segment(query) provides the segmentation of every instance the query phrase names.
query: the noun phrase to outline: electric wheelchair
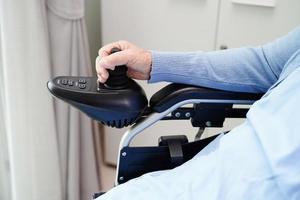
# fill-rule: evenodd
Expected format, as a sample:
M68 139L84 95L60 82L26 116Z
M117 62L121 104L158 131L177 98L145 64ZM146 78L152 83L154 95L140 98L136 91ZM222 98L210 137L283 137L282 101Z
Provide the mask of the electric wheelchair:
M206 127L223 127L224 118L245 118L248 108L233 108L234 104L250 105L260 98L263 94L259 94L236 92L232 92L213 89L189 85L172 83L163 88L153 95L149 102L143 89L133 80L126 76L127 66L117 66L113 71L109 70L110 77L105 84L98 83L96 77L79 77L61 76L49 81L47 85L49 90L55 97L59 98L82 111L92 118L107 126L119 128L130 126L129 130L123 136L119 146L119 152L115 184L118 185L149 172L174 168L191 159L202 149L218 136L214 136L200 140L201 135ZM144 147L132 147L130 144L134 137L150 126L160 120L190 120L193 127L200 127L194 141L189 142L185 135L173 136L161 136L158 142L158 146ZM96 193L93 198L96 198L103 193ZM111 53L118 51L118 49L113 49ZM194 105L187 107L184 105Z

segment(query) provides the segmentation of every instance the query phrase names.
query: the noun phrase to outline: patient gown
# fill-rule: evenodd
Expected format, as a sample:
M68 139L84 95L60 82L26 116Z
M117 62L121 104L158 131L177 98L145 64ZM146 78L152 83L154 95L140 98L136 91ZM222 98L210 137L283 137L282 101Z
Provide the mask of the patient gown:
M298 126L300 122L300 26L287 35L267 44L253 48L249 47L212 52L175 53L169 52L152 52L153 59L150 83L160 81L168 81L202 86L233 91L256 92L265 92L264 96L252 106L247 115L246 121L227 134L219 136L192 159L184 164L172 170L160 171L146 174L114 188L96 200L144 200L148 199L167 200L190 200L194 199L213 200L254 200L300 200L300 130Z

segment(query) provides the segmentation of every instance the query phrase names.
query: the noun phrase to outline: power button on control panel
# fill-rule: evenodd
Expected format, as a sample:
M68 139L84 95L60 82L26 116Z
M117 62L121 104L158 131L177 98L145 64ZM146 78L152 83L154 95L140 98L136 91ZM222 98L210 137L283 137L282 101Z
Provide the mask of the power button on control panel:
M84 84L78 84L78 87L81 89L85 89L86 87L86 85Z
M78 83L83 84L87 83L86 82L86 80L84 79L80 79L79 78Z
M67 85L68 84L68 80L67 79L63 79L60 81L62 85Z

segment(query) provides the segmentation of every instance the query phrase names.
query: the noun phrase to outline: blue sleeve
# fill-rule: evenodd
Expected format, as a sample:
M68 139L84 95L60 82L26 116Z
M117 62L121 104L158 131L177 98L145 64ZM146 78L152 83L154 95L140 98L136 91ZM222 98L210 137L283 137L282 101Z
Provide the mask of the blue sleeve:
M151 77L148 83L163 81L181 83L201 86L232 91L253 92L266 92L270 86L276 82L285 64L294 52L300 48L300 26L287 35L267 44L256 47L247 47L209 52L167 52L162 52L152 51L152 66Z

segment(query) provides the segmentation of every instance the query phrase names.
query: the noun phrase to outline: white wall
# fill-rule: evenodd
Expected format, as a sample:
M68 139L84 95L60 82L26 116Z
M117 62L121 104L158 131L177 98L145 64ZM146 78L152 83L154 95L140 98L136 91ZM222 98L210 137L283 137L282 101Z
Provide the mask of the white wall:
M100 25L101 27L100 16L100 1L98 0L87 0L86 2L85 15L87 29L89 42L92 65L93 66L94 66L95 58L96 58L98 54L98 50L101 46L101 32ZM93 67L93 71L95 72L94 67Z

